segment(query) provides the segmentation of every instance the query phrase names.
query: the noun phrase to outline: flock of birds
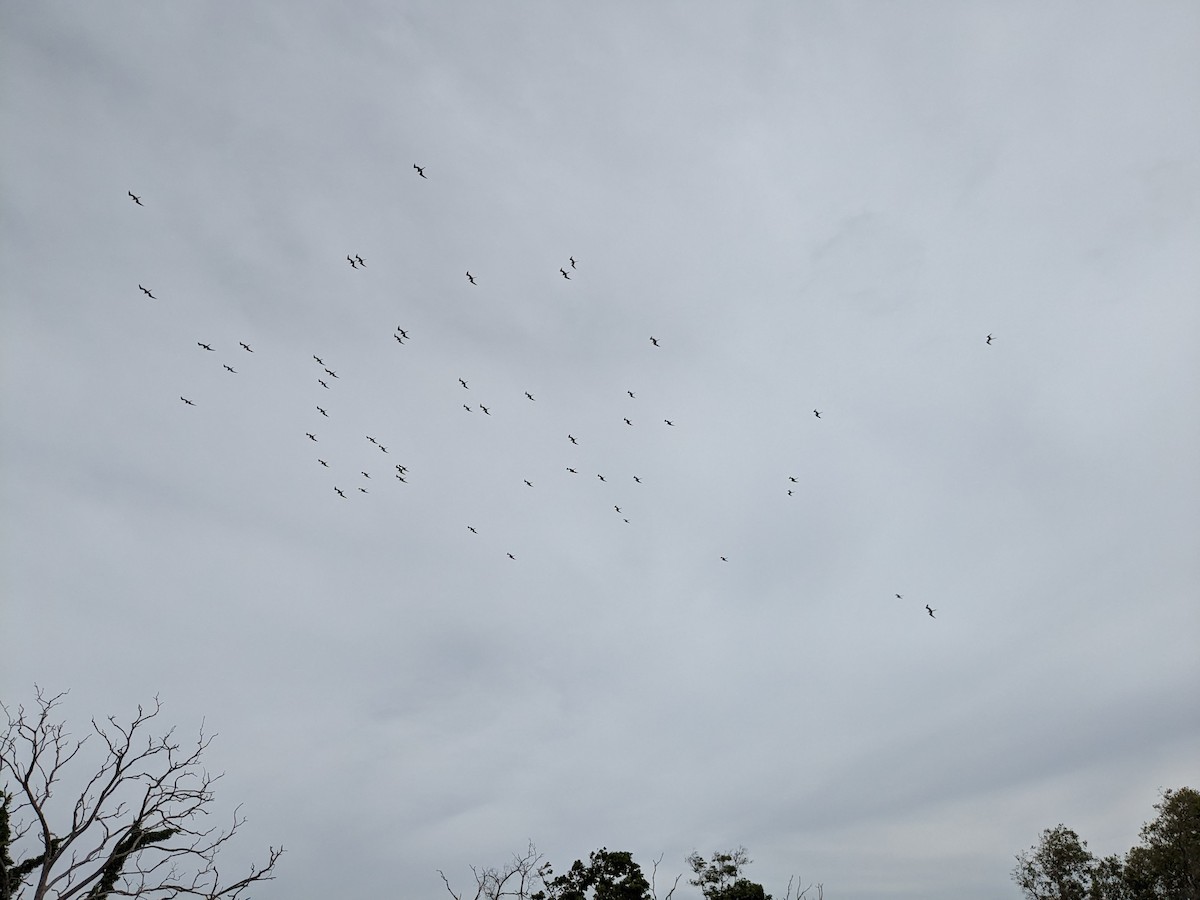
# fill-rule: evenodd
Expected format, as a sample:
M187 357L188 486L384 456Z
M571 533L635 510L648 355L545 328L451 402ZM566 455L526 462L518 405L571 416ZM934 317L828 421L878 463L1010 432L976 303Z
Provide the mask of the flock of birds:
M326 365L323 358L315 354L311 358L321 369L316 381L324 390L332 390L329 380L339 379L337 371ZM347 491L366 494L370 491L364 484L358 484L352 489L333 484L332 492L343 500L349 499ZM570 281L579 266L573 254L558 271L562 278ZM394 463L394 477L398 483L407 485L408 467L402 463ZM349 265L356 270L367 268L367 263L360 254L346 254ZM402 346L411 340L408 330L398 325L392 338ZM383 454L389 454L388 448L373 436L365 435L365 440ZM206 341L196 341L197 346L204 352L216 352L216 348ZM153 291L139 283L137 288L149 299L158 300ZM324 419L331 418L328 410L320 404L315 404L315 412ZM630 521L619 504L613 504L613 509L627 525ZM315 460L323 469L331 469L330 461L319 455ZM313 443L319 443L320 439L315 431L305 431L306 438ZM144 207L141 197L128 190L128 195L137 206ZM470 285L478 285L476 277L469 269L464 274ZM239 340L239 348L246 353L255 353L250 344ZM420 178L426 179L425 167L414 164L413 168ZM181 395L179 399L188 407L198 406L193 399ZM653 348L662 347L658 337L651 335L648 340ZM478 409L488 416L492 415L490 407L478 402ZM573 433L567 433L566 438L571 445L578 446L578 440ZM373 481L369 471L360 470L359 474L365 482ZM238 374L237 369L227 363L221 363L229 374ZM460 377L457 381L463 390L471 390L468 382ZM475 525L468 524L465 529L473 535L480 534ZM565 471L571 475L578 475L579 471L574 466L567 466ZM937 610L927 604L924 608L931 619ZM528 402L537 402L532 393L525 390L524 396ZM984 340L987 345L992 345L995 336L989 333ZM604 473L595 473L599 482L608 483ZM623 417L624 425L631 427L635 424L629 417ZM671 419L663 418L665 426L674 427L676 423ZM822 415L820 409L812 409L815 419L821 419ZM463 403L463 408L470 413L475 409L471 404ZM796 476L788 476L789 484L799 484ZM643 482L639 475L632 475L633 481L639 485ZM625 390L630 399L636 399L635 391ZM522 480L529 489L535 485L528 479ZM506 551L507 558L514 561L516 557L512 552ZM788 487L786 492L789 497L794 495L794 488ZM728 563L728 557L721 555L719 561ZM903 600L903 594L895 593L896 599Z

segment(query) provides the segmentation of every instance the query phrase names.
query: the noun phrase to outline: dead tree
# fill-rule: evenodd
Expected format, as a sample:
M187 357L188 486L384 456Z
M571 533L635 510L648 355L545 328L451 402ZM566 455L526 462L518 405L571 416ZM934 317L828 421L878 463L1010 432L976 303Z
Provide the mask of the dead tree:
M543 858L531 841L523 854L515 854L510 862L502 867L478 868L472 865L472 873L476 883L475 892L455 892L441 869L438 873L451 896L456 900L497 900L509 897L519 900L529 900L535 893L534 888L539 885L544 886L546 878L550 872L549 863L543 862Z
M38 688L33 709L17 706L15 714L3 705L8 727L0 737L0 900L108 900L112 898L238 900L252 885L272 879L283 848L269 848L265 865L251 865L247 874L233 881L223 880L216 859L245 821L237 808L227 829L199 827L198 819L210 813L216 777L204 770L200 761L212 738L201 730L195 742L184 746L175 739L173 728L160 735L146 734L161 709L157 696L149 710L139 706L136 715L126 722L110 717L103 721L91 720L91 734L74 741L54 713L64 695L47 696ZM87 757L80 755L90 740L101 752L82 778L82 788L59 800L71 762L77 770Z

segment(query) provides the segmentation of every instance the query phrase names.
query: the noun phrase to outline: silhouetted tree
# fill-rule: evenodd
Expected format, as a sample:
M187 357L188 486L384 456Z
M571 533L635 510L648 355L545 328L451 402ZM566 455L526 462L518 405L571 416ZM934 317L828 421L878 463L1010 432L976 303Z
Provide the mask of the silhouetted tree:
M216 779L201 768L200 759L212 739L201 732L195 744L185 750L174 740L173 729L158 737L143 733L162 708L157 699L148 711L139 706L136 716L125 723L111 717L102 723L91 720L92 733L78 741L71 740L62 723L54 721L54 711L64 695L48 696L37 690L34 710L18 707L14 716L6 706L7 726L0 743L0 900L107 900L115 896L159 900L190 898L235 900L254 884L271 879L282 849L269 848L267 863L234 882L222 881L215 862L220 849L232 839L244 821L236 809L228 831L197 829L195 822L213 802L212 784ZM68 806L50 802L60 790L65 772L91 737L102 743L100 760Z

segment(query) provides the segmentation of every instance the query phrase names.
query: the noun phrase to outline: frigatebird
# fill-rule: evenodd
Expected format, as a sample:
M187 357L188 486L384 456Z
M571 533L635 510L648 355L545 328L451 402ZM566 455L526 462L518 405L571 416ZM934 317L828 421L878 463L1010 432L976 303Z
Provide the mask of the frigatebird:
M401 464L396 464L395 467L401 474L407 471L406 467Z
M533 486L531 482L526 479L523 479L525 484L530 487L532 488Z
M324 366L323 360L322 360L318 357L314 355L313 354L313 359L318 362L318 364Z
M597 474L598 479L602 481L602 482L606 482L606 480L602 474Z
M143 206L139 196L135 195L130 191L127 191L128 195L132 198L137 205Z
M377 440L373 437L368 435L369 436L365 436L368 441L374 444L377 444Z
M673 427L674 423L670 420L664 419L664 422L668 425Z
M529 400L534 401L535 398L528 392L525 392L525 395Z
M622 512L619 506L615 505L614 504L614 509L618 514Z
M329 385L324 381L320 379L318 379L319 384L321 384L324 388L329 389Z
M659 344L656 338L652 336L651 335L650 340L655 347L659 347Z
M626 425L632 426L633 423L627 418L623 418Z
M572 444L576 444L577 446L577 441L574 437L573 435L568 434L568 437Z
M476 284L474 277L473 277L469 271L466 272L466 276L472 285Z
M213 349L210 345L201 342L197 342L197 345L204 349L208 351L214 351L214 347Z
M347 259L353 268L357 268L357 264L351 256L347 255Z
M482 404L480 404L480 409L490 416L490 412L488 408Z
M465 389L469 389L467 384L464 379L460 378L458 379L460 383L464 388Z
M359 473L364 476L364 477L369 479L370 475L364 471Z
M402 337L398 334L394 334L393 336L396 341L401 344L404 342Z
M424 175L424 167L414 164L413 167L417 172L420 177L424 178L428 177Z
M576 268L576 262L575 258L572 256L568 258L573 269Z
M248 352L254 352L246 343L239 341L239 345Z
M409 336L406 330L402 329L398 325L397 330L403 339L409 339Z
M338 378L338 375L333 371L327 368L323 369L327 374L331 376L331 377Z
M357 490L363 493L369 493L366 489L362 487L358 487Z
M338 487L334 486L334 489L337 494L344 499L347 497L345 495Z
M312 441L316 442L318 440L317 439L314 434L310 433L306 433L307 437L309 437Z
M789 496L793 496L793 491L794 490L790 489L787 491L787 495Z
M355 254L355 258L360 266L361 266L365 267L365 263L361 257L361 256Z
M509 558L515 561L515 556L512 555L514 554L508 553L507 554L508 558Z
M386 446L380 444L378 445L377 445L381 452L387 453L388 452Z
M727 558L723 556L720 556L721 561L726 562L727 562Z
M935 618L934 614L935 610L926 604L926 608L930 617Z
M467 404L463 404L463 408L468 412L472 411L471 407Z
M901 595L897 593L896 592L895 597L899 599L903 599L902 595Z
M820 418L820 413L819 411L814 409L813 411L815 416L815 417Z
M224 364L224 368L231 373L236 374L236 370L233 369L233 368L226 364Z
M632 398L635 398L634 392L627 390L627 394Z
M194 402L186 398L181 396L180 399L187 405L191 406L195 406Z
M474 534L478 534L478 533L475 528L469 525L467 527L469 531L473 533Z
M635 481L635 482L640 484L642 483L640 478L639 477L635 475L636 476L632 476Z
M328 414L326 410L319 406L315 407L321 415L327 417L328 417Z
M138 288L145 294L152 299L157 299L153 295L150 290L145 288L139 283Z
M329 465L325 460L318 458L318 462L324 467L329 467Z
M560 272L564 278L565 279L570 280L570 276L565 270L565 269L560 268Z
M568 466L566 470L570 473L575 474L577 474L577 470L574 469L574 468L569 467Z
M402 474L397 474L395 477L403 483L407 483L406 479L404 478Z
M993 339L993 338L992 334L988 334L986 337L986 344L990 345L992 343Z

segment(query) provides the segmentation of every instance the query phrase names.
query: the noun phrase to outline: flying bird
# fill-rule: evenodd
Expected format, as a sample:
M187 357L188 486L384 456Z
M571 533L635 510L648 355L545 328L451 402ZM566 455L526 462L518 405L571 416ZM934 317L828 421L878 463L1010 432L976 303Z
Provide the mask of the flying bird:
M523 479L525 484L530 487L534 487L530 481Z
M569 261L573 269L576 268L576 261L575 259L572 255L570 258L569 256Z
M208 351L214 351L214 348L207 344L201 342L197 342L198 346Z
M317 439L314 434L310 433L306 433L307 437L311 440L315 442L317 441Z
M640 484L642 483L640 478L639 477L635 475L636 476L632 476L635 481L635 482Z
M902 595L901 595L897 593L896 592L895 597L898 599L903 599Z
M366 489L362 487L358 487L357 490L363 493L369 493Z
M566 469L569 473L576 474L577 474L577 470L574 469L570 467L566 467L568 468Z
M369 479L370 475L364 471L359 473L364 476L364 477Z
M466 276L472 285L476 284L474 277L473 277L469 271L466 272Z
M194 402L186 398L181 396L180 399L187 405L191 406L195 406Z
M565 279L570 280L570 275L562 268L560 268L560 272L564 278Z
M409 339L409 336L406 330L403 329L398 326L397 331L403 339Z
M815 417L820 418L820 413L819 411L814 409L813 411L815 416Z
M670 420L664 419L664 422L668 425L673 427L674 423Z
M726 562L727 562L727 558L723 556L720 556L721 561Z
M253 351L248 344L239 341L239 345L248 352L253 352Z
M393 336L396 341L401 344L404 342L402 337L398 334L394 334Z
M424 167L414 164L413 167L417 172L420 177L424 178L428 177L424 173Z
M318 379L319 384L321 384L324 388L329 389L329 386L324 380Z
M365 263L363 259L358 255L356 253L355 258L359 265L365 267Z
M407 483L406 479L404 478L402 474L397 474L395 477L403 483Z
M231 373L236 374L236 370L235 370L230 366L226 364L224 364L224 368Z
M508 553L507 554L508 558L509 558L515 561L515 556L512 555L514 554Z
M614 509L618 514L622 512L619 506L615 505L614 504Z
M347 255L346 259L347 259L353 268L357 268L357 264L351 256Z
M467 404L463 404L463 408L468 412L472 411L471 407Z
M132 198L135 203L140 206L144 206L143 205L139 196L135 195L130 191L127 191L128 195Z
M992 334L988 334L986 337L986 344L990 345L992 343L993 339L993 338Z
M156 299L153 295L149 289L147 289L139 283L138 288L145 294L152 299Z
M333 371L325 367L324 371L329 375L334 378L340 377Z
M388 452L386 446L379 444L377 445L381 452L387 453Z
M576 444L577 446L577 441L573 436L573 435L568 434L568 437L572 444Z
M377 444L377 440L373 437L368 435L369 436L365 436L368 441L374 444Z
M597 474L598 479L602 481L602 482L606 482L606 480L602 474Z
M313 354L313 359L318 362L318 364L324 366L323 360L322 360L318 357L314 355Z
M318 458L318 462L324 467L329 467L329 465L325 460Z
M935 610L926 604L926 608L930 617L935 618L934 614Z
M464 388L465 389L469 389L467 383L461 378L458 379L460 383Z
M658 341L655 337L651 336L650 340L655 347L659 347L659 343Z
M407 471L406 467L401 464L396 464L395 467L401 474Z
M478 533L475 528L469 525L468 524L467 528L470 532L474 534L478 534Z
M328 414L325 409L324 409L319 406L315 407L321 415L327 417L328 417Z
M789 496L793 496L793 491L794 490L790 489L787 491L787 495Z
M529 400L534 401L535 398L528 392L525 392L525 395Z
M487 407L482 404L480 404L480 409L490 416L490 412L488 407Z
M343 492L342 490L335 486L334 489L337 494L345 500L346 496Z
M623 418L626 425L632 426L633 423L627 418Z
M635 398L635 396L633 392L627 390L627 394L632 398Z

